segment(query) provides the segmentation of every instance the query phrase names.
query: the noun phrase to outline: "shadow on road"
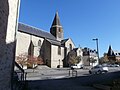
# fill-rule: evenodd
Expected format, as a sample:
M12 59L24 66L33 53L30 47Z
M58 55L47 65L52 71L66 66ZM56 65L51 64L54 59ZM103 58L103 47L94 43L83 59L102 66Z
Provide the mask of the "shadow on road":
M87 87L90 86L92 86L94 84L104 83L115 79L120 78L120 72L113 72L111 73L107 73L103 74L95 75L82 76L69 78L56 79L40 80L31 80L26 82L28 82L28 86L29 90L68 90L66 89L71 90L97 90L91 87Z

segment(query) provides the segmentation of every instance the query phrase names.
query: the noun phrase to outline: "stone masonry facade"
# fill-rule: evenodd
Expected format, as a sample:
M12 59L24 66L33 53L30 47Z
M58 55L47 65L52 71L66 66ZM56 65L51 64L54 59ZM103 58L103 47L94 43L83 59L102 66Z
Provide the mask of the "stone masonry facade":
M13 67L15 52L15 34L17 29L16 28L17 24L18 8L19 4L19 0L1 0L0 3L0 90L11 90L12 88L12 79Z

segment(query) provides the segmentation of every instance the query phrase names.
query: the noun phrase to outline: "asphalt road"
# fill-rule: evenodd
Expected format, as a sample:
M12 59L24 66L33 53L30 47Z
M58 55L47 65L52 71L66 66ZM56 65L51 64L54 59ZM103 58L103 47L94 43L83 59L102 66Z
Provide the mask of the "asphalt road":
M73 71L68 68L63 68L55 69L47 68L41 67L43 68L38 68L33 71L33 69L29 69L25 71L28 73L27 76L27 80L40 80L51 79L64 78L68 78L73 77L72 72ZM90 75L88 71L90 70L86 69L76 69L77 73L77 76L89 76ZM111 67L110 66L109 71L108 73L120 71L120 67Z
M28 90L68 90L66 89L71 90L96 90L96 89L92 87L87 87L92 85L94 84L103 83L111 81L115 79L120 78L120 69L118 68L110 68L108 73L101 74L97 75L90 75L88 72L88 70L77 70L78 72L78 76L76 77L69 76L69 70L67 69L47 69L45 70L41 69L43 70L36 69L34 73L33 73L29 71L28 76L28 85L30 89Z

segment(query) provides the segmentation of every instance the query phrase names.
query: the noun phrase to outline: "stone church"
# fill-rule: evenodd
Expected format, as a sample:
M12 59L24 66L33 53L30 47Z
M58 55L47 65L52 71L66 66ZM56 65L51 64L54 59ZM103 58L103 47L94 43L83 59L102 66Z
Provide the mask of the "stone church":
M50 33L34 27L32 26L21 23L18 24L17 38L16 49L16 56L20 56L18 55L27 53L26 54L35 56L42 59L40 60L43 60L44 64L52 68L55 68L59 66L59 67L68 66L68 58L67 56L69 52L75 48L75 45L71 38L65 39L64 38L64 32L62 26L60 22L60 18L59 17L58 12L56 12L55 15L53 22L50 29Z

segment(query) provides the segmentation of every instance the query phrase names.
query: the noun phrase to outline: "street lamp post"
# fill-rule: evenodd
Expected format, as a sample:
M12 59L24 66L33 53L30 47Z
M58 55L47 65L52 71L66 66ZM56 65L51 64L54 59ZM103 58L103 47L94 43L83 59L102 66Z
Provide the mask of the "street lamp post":
M98 38L96 38L92 40L96 41L97 50L98 62L99 64L99 54L98 43Z

